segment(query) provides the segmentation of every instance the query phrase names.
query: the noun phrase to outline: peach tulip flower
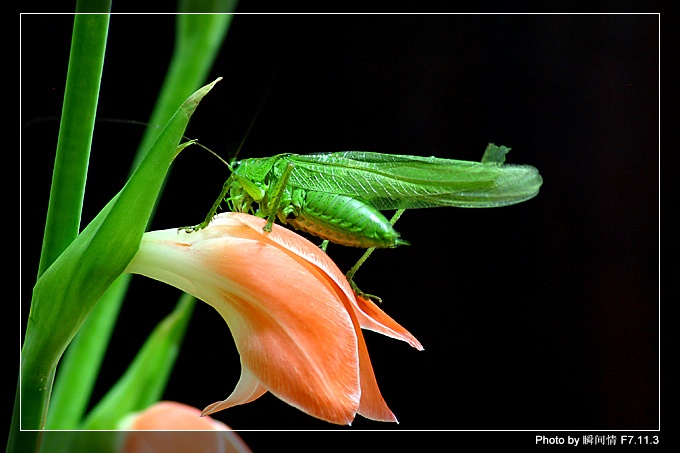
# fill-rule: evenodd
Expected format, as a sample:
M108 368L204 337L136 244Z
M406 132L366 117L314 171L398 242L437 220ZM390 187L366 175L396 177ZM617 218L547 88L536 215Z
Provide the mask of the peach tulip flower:
M176 228L145 233L139 250L126 271L141 274L172 285L213 306L228 324L240 355L241 375L235 389L227 399L211 404L203 410L204 415L253 401L268 391L289 404L317 418L339 424L350 424L356 414L378 421L397 421L379 391L361 329L369 329L406 342L419 350L424 349L412 335L369 300L356 297L344 275L319 247L286 228L275 225L270 233L263 232L264 219L241 213L224 213L219 215L204 229L189 234Z
M151 452L166 453L197 451L219 453L251 453L250 449L237 434L222 422L214 420L210 417L200 417L201 411L193 407L176 402L168 401L161 401L138 413L133 414L124 420L120 428L129 431L124 434L121 453L147 453ZM208 433L203 431L213 431Z

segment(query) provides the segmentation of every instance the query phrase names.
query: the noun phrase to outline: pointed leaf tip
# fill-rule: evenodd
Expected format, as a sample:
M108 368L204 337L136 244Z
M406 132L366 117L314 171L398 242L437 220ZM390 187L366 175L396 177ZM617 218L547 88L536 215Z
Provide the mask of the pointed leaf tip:
M202 99L214 86L218 82L222 80L222 77L219 77L212 82L200 88L191 95L182 105L182 109L186 112L187 116L191 116L196 107Z

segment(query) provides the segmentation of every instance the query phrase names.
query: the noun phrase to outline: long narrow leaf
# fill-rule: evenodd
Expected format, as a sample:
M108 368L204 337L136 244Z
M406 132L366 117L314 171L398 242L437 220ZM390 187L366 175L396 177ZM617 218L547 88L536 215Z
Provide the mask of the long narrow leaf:
M75 16L71 48L53 176L38 274L40 276L75 238L79 231L81 214L91 145L108 32L109 14L80 14Z
M116 429L118 424L126 414L144 409L158 400L161 396L171 372L196 300L191 296L184 294L178 303L174 311L161 322L149 336L125 374L92 411L84 423L81 429Z
M55 369L64 350L73 337L87 315L104 292L123 271L136 252L159 191L169 167L177 153L177 145L183 135L191 115L202 98L214 85L216 81L199 90L183 104L164 129L149 153L124 187L108 204L45 272L34 287L33 298L22 355L21 373L22 429L43 429Z
M122 274L106 292L95 308L88 316L80 330L69 346L60 365L56 378L46 426L47 429L75 429L80 423L90 399L95 380L99 370L129 284L131 274ZM227 17L221 17L217 20L211 19L206 27L204 18L189 20L180 14L177 18L177 40L171 67L162 90L163 95L156 106L154 115L165 120L171 117L176 107L199 83L203 83L205 75L213 64L221 41L226 33L231 19ZM139 163L147 151L142 143L134 161ZM197 47L195 52L188 51L195 43L207 43ZM150 128L156 138L159 130ZM131 168L131 172L137 167L135 163ZM149 137L145 142L151 145Z
M164 390L177 356L195 304L195 298L184 293L173 311L160 322L149 336L125 373L111 389L100 403L90 413L87 419L79 429L95 430L100 429L123 429L119 426L133 413L145 409L160 398ZM42 451L46 453L58 451L93 452L106 453L120 451L117 447L118 432L91 431L87 432L77 431L78 436L71 436L65 431L56 431L44 436Z
M108 31L109 14L80 14L75 17L59 135L56 152L53 176L38 273L40 277L76 237L79 231L82 205L102 71ZM40 436L35 432L29 432L19 435L21 410L20 391L21 382L19 381L8 443L7 451L35 451L39 448ZM100 12L109 12L111 0L98 0L89 4ZM51 369L49 374L42 377L44 381L51 382L55 369ZM80 0L77 5L78 12L84 12L85 0ZM45 414L40 411L36 414L40 423L44 422ZM44 391L37 396L46 401L50 392Z
M172 109L204 82L223 41L232 19L232 14L179 14L177 18L175 49L160 93L150 120L150 124L164 124L172 113ZM158 135L158 130L153 128L147 128L140 145L138 153L133 164L133 169L137 166Z
M123 274L109 287L90 313L73 340L69 345L59 366L59 372L56 377L45 429L76 429L84 415L87 406L121 307L121 303L124 297L130 282L130 275Z

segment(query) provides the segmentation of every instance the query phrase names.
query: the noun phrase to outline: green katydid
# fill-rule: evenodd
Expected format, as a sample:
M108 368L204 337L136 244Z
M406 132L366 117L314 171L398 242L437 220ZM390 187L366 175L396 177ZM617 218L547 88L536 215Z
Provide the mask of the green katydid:
M235 162L230 166L232 173L225 183L221 193L202 223L185 229L191 232L206 227L224 200L231 211L249 213L268 219L264 229L269 232L276 217L282 223L338 244L364 248L385 248L408 244L394 229L392 224L380 211L444 206L463 207L494 207L514 204L530 199L538 193L542 179L536 168L526 165L502 165L510 148L489 144L480 162L356 151L312 154L308 155L281 154L266 158L251 158Z
M496 207L520 203L536 196L542 183L542 179L537 169L528 165L503 165L509 148L489 143L480 162L356 151L312 154L308 155L281 154L266 158L252 158L234 162L230 166L231 174L204 221L199 225L184 228L189 232L206 228L224 200L232 212L244 212L268 219L263 229L268 232L276 218L282 223L324 239L322 246L324 251L328 242L369 249L347 273L348 280L357 295L376 299L380 301L379 297L364 293L353 283L353 276L375 249L409 244L392 227L405 209L445 206L464 207ZM381 210L397 210L391 221L382 214Z
M232 172L202 224L181 228L188 232L206 228L224 200L231 211L249 213L267 219L264 230L269 232L275 219L323 239L321 247L325 250L328 242L369 249L347 273L348 280L358 294L378 298L363 293L353 284L352 277L375 248L389 248L408 244L392 227L405 209L448 206L457 207L498 207L520 203L536 196L542 183L542 178L537 169L528 165L503 164L510 148L489 143L480 162L356 151L311 154L307 155L281 154L266 158L250 158L228 163L211 150L191 139L220 159ZM391 221L382 214L382 210L397 210Z

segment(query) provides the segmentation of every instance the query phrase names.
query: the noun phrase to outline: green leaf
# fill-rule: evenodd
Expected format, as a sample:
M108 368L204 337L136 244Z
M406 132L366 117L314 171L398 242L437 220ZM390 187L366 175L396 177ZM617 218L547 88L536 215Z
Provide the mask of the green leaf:
M59 366L59 371L55 379L55 383L46 425L46 429L74 429L79 426L87 406L119 312L124 299L131 275L123 274L106 292L89 315L67 350ZM230 22L230 17L208 18L195 16L191 19L178 15L177 20L177 45L174 51L172 70L161 90L163 94L154 111L156 116L166 120L172 116L178 104L188 96L204 79L213 63ZM134 162L140 162L148 149L153 143L151 139L157 137L160 129L150 128L147 132L152 133L138 151ZM192 45L196 46L197 52L186 51ZM137 167L134 163L132 170Z
M181 345L183 337L195 303L195 299L187 294L183 294L174 311L161 322L149 336L125 374L89 414L81 429L116 429L120 421L130 413L142 410L159 400L162 395L171 372Z
M48 268L78 235L92 137L108 31L109 14L78 14L74 19L74 24L64 100L51 189L38 273L38 277ZM19 419L20 405L19 381L10 432L7 451L36 451L39 445L40 435L36 432L19 433L20 428L25 428ZM79 0L76 8L79 13L92 12L94 7L99 12L109 12L111 0L95 0L90 2ZM49 396L49 387L54 375L54 367L39 379L46 383L42 391L34 396L44 402L37 406L44 407ZM40 425L44 420L44 410L38 409L34 415Z
M232 18L231 14L181 14L177 16L175 49L160 93L149 122L153 125L164 124L172 113L174 107L204 82L224 39ZM133 167L137 166L159 133L158 129L152 128L147 128L140 145Z
M22 351L21 377L22 429L43 429L55 369L62 354L87 315L104 292L123 271L136 252L166 174L178 150L178 145L191 115L202 98L214 85L217 80L196 92L180 107L167 125L146 157L122 189L45 272L35 285L25 340Z
M75 429L79 426L88 404L113 330L123 301L131 279L129 274L123 274L118 277L102 296L88 316L66 351L59 365L59 371L56 376L45 428L57 430L68 429Z
M109 14L80 14L75 16L68 70L51 188L38 276L43 273L75 238L79 232L82 207L91 145L108 32Z

